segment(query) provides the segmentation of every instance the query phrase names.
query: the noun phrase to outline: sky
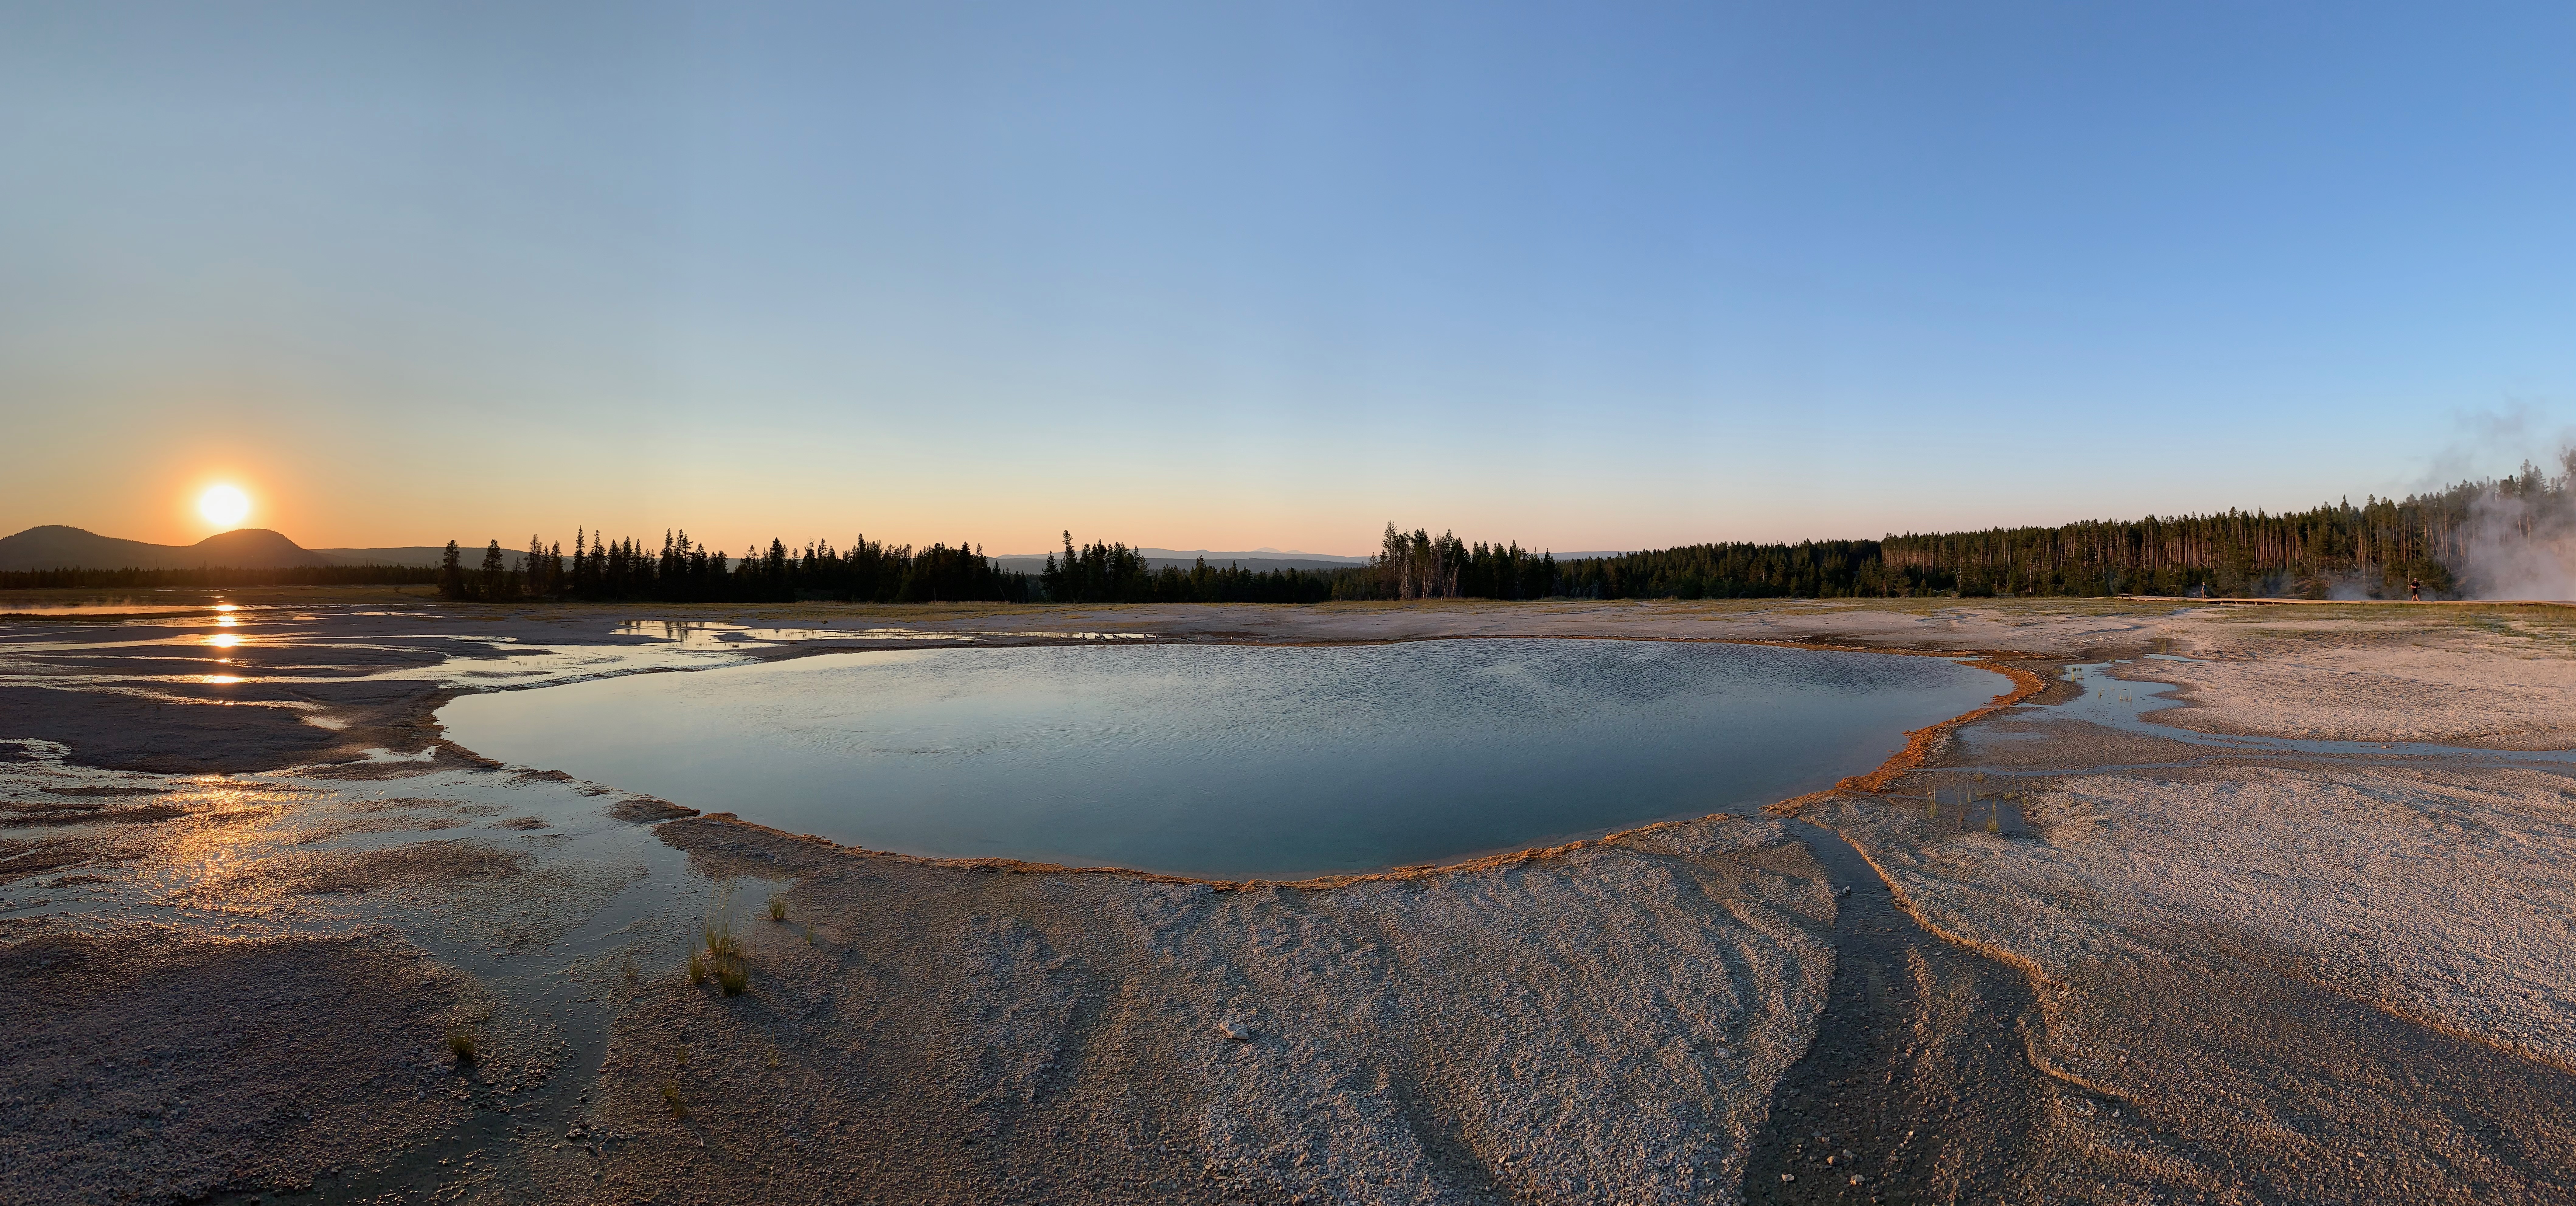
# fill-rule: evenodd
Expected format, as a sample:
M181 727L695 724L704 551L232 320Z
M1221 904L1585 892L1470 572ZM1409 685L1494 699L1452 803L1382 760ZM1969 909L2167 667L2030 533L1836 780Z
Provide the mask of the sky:
M2576 416L2576 6L2551 4L951 4L62 4L3 1L0 18L0 533L47 522L178 544L215 532L193 504L216 481L250 495L248 518L315 548L688 532L719 547L854 536L1040 552L1063 532L1158 547L1366 552L1386 522L1564 551L1879 534L2357 500L2550 453Z

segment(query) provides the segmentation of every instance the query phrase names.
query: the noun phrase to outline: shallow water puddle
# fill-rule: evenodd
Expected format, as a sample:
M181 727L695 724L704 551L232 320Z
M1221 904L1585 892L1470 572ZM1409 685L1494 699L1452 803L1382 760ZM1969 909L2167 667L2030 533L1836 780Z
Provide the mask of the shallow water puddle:
M2151 713L2183 705L2173 684L2142 679L2111 677L2114 668L2147 669L2136 662L2111 661L2068 666L2063 678L2086 685L2083 696L2061 704L2023 704L2030 717L2077 719L2125 732L2225 750L2376 759L2434 757L2483 765L2576 765L2576 751L2505 751L2423 742L2363 742L2203 733L2150 719ZM2198 660L2151 654L2150 658L2166 661Z
M685 963L692 930L717 885L643 825L607 815L615 794L578 782L473 769L380 782L303 778L291 772L183 777L68 766L60 744L20 739L0 774L0 855L31 840L108 839L60 869L0 879L0 921L25 924L40 918L57 934L144 917L165 928L230 940L392 931L438 962L468 972L487 1006L463 1022L483 1048L476 1062L438 1070L431 1092L471 1100L471 1109L445 1133L372 1168L350 1167L317 1178L312 1201L370 1201L470 1180L450 1159L536 1134L560 1134L585 1115L617 1003ZM417 873L446 861L488 861L494 873L450 881ZM755 902L785 879L736 878L737 897ZM119 831L177 840L118 847ZM185 810L182 819L140 816L154 808ZM145 821L170 829L142 834Z

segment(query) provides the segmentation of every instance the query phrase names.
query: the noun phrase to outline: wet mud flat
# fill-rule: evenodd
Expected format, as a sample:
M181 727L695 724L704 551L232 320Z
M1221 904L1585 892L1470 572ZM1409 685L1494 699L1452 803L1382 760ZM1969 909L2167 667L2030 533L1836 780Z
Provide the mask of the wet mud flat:
M48 692L41 710L0 700L0 961L28 991L5 1007L13 1058L0 1091L0 1200L625 1201L2564 1201L2570 1174L2569 792L2563 774L2478 752L2557 748L2549 699L2570 643L2561 620L2525 609L2425 624L2362 608L2284 620L2160 606L1933 602L1898 605L1588 605L691 614L688 640L637 638L617 609L251 617L232 647L185 623L0 625L0 689ZM1442 870L1299 885L1231 885L857 852L686 808L753 810L748 800L664 802L443 746L419 702L448 693L934 640L1086 640L1111 629L1153 640L1383 640L1505 635L1747 640L2018 655L2026 664L2140 676L2146 652L2192 658L2182 733L2457 743L2457 756L2314 756L2223 748L2084 720L2075 683L1929 740L1884 775L1770 818L1717 817ZM717 885L731 886L749 978L740 996L686 974ZM2511 674L2516 703L2482 715L2474 692L2408 689ZM273 707L295 727L226 729L209 711ZM211 731L216 762L167 763Z

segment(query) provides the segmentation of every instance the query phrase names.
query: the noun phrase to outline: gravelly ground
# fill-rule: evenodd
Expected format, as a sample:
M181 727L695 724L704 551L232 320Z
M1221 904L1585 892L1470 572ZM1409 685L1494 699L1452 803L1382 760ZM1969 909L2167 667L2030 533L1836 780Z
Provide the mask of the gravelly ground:
M376 1158L431 1137L468 1108L441 1045L442 1017L459 1012L474 990L461 974L424 959L418 949L376 936L221 938L138 923L96 937L78 932L29 936L0 948L0 976L11 988L0 1000L0 1164L16 1201L179 1201L223 1184L308 1185L320 1169Z
M676 827L718 870L797 875L789 923L749 922L757 985L741 999L676 985L643 995L619 1018L609 1057L612 1085L594 1123L631 1135L601 1182L612 1197L746 1179L798 1200L848 1186L861 1200L964 1200L1695 1201L1734 1184L1772 1083L1802 1050L1829 979L1830 898L1813 863L1777 822L1723 818L1649 830L1550 860L1314 892L1271 887L1227 891L1101 875L981 873L845 856L826 847L699 820Z
M298 593L282 608L121 624L0 623L0 966L22 990L0 1013L12 1058L0 1073L0 1201L220 1199L310 1188L311 1200L603 1201L2561 1201L2572 1182L2576 792L2558 770L2475 754L2376 758L2228 749L2084 722L2071 685L1963 731L1885 793L1808 799L1794 821L1718 818L1421 877L1231 891L1147 877L995 869L857 854L556 776L484 765L425 725L450 692L861 648L1065 639L1107 629L1181 640L1344 641L1507 635L1779 640L2096 661L2159 652L2204 660L2126 663L2115 674L2179 683L2188 705L2157 717L2186 731L2522 750L2566 746L2573 625L2556 609L2202 608L2115 602L1433 605L1429 607L694 610L659 640L617 608L505 613ZM751 990L730 999L679 974L713 882L786 890L787 924L747 911ZM2014 791L2019 809L1937 813L1923 793ZM481 1059L458 1068L447 1032L474 1034Z

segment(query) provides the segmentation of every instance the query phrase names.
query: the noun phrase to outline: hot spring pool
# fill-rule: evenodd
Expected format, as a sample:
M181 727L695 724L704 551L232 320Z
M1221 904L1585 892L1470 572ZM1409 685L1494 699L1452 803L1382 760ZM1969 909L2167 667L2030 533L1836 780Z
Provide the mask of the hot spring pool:
M452 740L481 753L853 845L915 854L1122 866L1217 878L1287 878L1445 860L1716 811L1754 809L1872 768L1903 744L1903 733L1979 706L2010 686L2002 676L1934 658L1710 644L1565 640L1449 640L1366 646L1286 647L1182 645L947 649L840 654L692 673L661 673L456 699L439 714Z

